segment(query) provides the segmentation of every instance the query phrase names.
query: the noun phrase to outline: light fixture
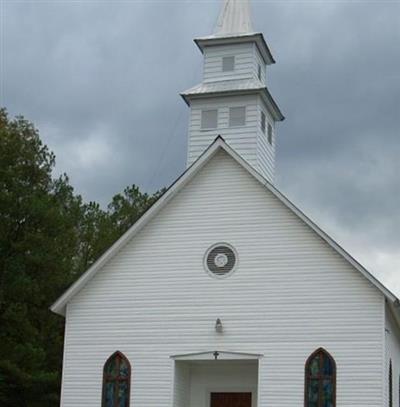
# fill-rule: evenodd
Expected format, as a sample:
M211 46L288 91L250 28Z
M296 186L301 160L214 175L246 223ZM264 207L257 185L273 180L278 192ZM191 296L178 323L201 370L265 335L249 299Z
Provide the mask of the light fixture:
M216 332L221 333L223 332L223 326L221 321L220 318L217 318L215 325L215 328Z

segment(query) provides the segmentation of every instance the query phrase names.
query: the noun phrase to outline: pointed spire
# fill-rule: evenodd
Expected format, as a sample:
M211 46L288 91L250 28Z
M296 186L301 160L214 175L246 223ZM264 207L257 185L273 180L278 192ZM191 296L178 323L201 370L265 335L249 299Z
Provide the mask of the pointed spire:
M254 32L251 20L250 0L223 0L222 7L214 33L215 36L228 36L238 34L245 34Z

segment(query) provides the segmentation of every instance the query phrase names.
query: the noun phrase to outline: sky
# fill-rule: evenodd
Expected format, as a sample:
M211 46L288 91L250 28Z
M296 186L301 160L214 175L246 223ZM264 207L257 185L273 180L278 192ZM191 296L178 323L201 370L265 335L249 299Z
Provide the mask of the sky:
M93 0L45 1L0 0L0 105L6 107L12 116L21 114L36 125L44 142L56 153L56 174L66 172L77 193L104 206L128 185L135 184L145 191L151 192L168 185L185 170L189 110L178 94L202 81L202 56L191 39L213 33L220 6L219 0L97 1ZM400 293L400 1L274 1L254 0L252 5L255 30L263 32L277 63L268 68L268 87L286 117L277 127L277 155L276 186L291 200L396 294Z

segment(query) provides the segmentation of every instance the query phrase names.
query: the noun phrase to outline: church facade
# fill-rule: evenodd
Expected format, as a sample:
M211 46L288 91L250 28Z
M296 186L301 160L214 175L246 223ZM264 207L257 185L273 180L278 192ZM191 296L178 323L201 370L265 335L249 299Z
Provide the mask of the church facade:
M52 306L53 311L65 317L65 336L61 406L66 407L350 407L398 407L400 403L400 310L397 298L274 187L276 123L283 120L283 115L267 88L267 66L275 62L262 34L253 31L248 0L224 0L215 34L194 40L204 56L203 83L181 94L190 109L187 170L125 235L121 238L73 285Z

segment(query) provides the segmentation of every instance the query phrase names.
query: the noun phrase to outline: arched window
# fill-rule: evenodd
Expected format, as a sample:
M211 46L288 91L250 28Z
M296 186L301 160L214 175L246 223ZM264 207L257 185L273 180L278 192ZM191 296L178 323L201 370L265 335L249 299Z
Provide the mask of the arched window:
M389 407L393 407L393 381L392 364L392 360L390 360L389 367L389 378L388 382L389 390L389 395L388 399L389 403Z
M131 367L128 360L121 352L115 352L105 363L103 371L103 384L102 407L129 407Z
M325 349L320 348L311 355L306 362L305 371L305 407L336 407L336 365L334 360Z

